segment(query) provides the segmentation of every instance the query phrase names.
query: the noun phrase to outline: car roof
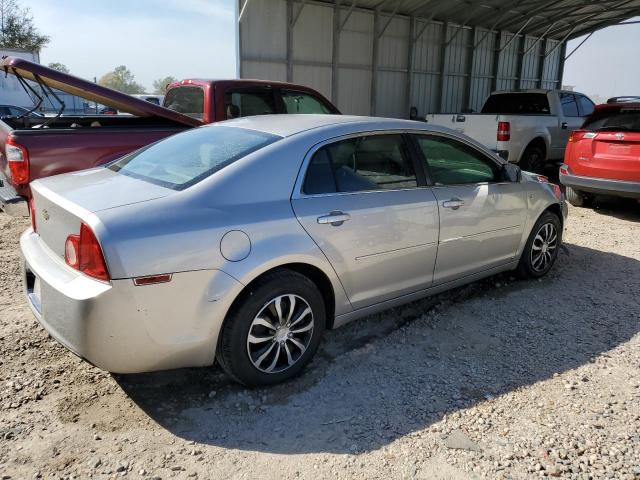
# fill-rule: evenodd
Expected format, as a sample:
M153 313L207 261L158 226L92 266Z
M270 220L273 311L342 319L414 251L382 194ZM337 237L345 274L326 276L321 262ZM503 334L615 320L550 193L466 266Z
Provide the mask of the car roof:
M335 126L341 126L358 124L358 128L363 130L372 129L416 129L442 132L448 129L430 125L424 122L389 118L359 116L314 114L276 114L274 115L266 115L243 117L216 123L203 128L214 128L218 126L230 126L255 130L283 137L291 136L302 132L324 127Z

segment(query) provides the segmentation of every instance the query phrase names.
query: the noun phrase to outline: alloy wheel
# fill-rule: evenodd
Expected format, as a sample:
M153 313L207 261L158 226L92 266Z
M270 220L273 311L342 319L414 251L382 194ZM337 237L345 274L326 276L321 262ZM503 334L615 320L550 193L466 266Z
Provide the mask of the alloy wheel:
M277 297L266 303L254 318L249 329L247 339L247 353L254 367L265 373L279 373L295 365L302 357L309 346L313 335L314 319L312 310L308 302L300 296L292 294L285 294Z
M552 223L544 223L539 229L534 238L531 249L531 265L534 270L538 272L544 271L550 264L552 262L553 256L558 245L558 236L556 226Z

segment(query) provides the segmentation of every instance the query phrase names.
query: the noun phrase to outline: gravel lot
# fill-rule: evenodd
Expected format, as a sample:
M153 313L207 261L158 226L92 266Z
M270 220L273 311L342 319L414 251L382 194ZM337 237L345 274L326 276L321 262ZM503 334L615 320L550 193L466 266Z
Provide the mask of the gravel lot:
M84 363L51 340L30 314L21 294L17 240L26 223L0 214L0 479L47 478L286 478L439 479L544 477L639 479L640 471L640 207L634 202L610 201L593 210L572 208L558 264L544 280L527 283L502 275L357 322L329 333L319 355L300 379L271 389L247 390L230 383L216 367L115 377Z

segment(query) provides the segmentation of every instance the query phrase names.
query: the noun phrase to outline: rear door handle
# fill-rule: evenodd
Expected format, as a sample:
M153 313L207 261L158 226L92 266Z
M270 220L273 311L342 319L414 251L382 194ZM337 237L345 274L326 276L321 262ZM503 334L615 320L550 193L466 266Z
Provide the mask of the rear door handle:
M340 226L346 221L350 220L350 214L339 211L333 211L326 215L318 217L317 220L318 224L330 224L334 226Z
M443 202L442 205L445 208L450 208L454 210L456 210L462 206L464 205L464 201L456 198L451 199Z

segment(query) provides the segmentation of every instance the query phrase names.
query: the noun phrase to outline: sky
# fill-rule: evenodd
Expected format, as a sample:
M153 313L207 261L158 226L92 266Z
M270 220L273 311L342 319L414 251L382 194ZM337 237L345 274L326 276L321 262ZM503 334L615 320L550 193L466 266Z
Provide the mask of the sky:
M85 78L99 77L119 65L125 64L134 74L137 80L151 91L153 80L170 75L179 79L192 77L225 78L234 77L236 73L234 13L235 0L20 0L22 5L30 8L37 27L51 38L51 42L41 53L41 63L62 62L76 75ZM640 94L637 78L640 74L640 64L636 61L640 42L640 24L611 27L597 32L566 61L563 84L575 86L575 90L604 99L611 96ZM577 39L568 43L567 54L581 41Z
M89 79L103 75L121 64L127 66L135 76L136 81L146 87L149 92L155 79L171 76L178 78L233 78L236 72L234 14L235 0L19 0L21 5L30 9L37 29L51 38L49 45L42 50L40 56L41 63L61 62L67 66L74 75Z

